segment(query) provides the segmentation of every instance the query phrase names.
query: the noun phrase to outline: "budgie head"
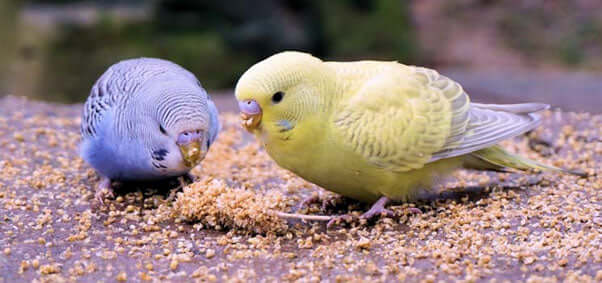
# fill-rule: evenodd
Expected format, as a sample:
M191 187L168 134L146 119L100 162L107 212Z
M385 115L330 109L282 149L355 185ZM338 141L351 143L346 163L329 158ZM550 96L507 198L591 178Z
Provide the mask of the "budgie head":
M124 120L132 123L130 131L127 131L128 135L139 141L151 156L153 166L160 171L184 171L195 166L203 160L217 133L218 128L217 119L212 117L213 113L217 116L215 108L201 87L177 81L164 81L150 84L139 108L140 115L136 115L135 121Z
M257 133L263 131L276 134L285 133L301 125L306 118L317 111L323 110L325 95L332 86L333 82L327 69L323 64L321 60L305 53L288 51L274 55L254 65L243 74L236 85L235 94L238 101L243 125L248 131Z
M174 153L167 158L173 158L169 162L175 165L183 163L187 167L193 167L203 160L207 152L217 133L216 119L212 119L211 115L215 108L207 99L207 95L203 92L199 93L202 89L197 89L196 92L192 89L178 88L174 86L164 90L164 94L157 98L155 119L146 120L150 123L157 123L154 125L147 125L152 129L158 130L158 135L154 135L155 138L150 140L149 146L153 148L165 149L170 148L168 151ZM176 153L179 152L180 156Z

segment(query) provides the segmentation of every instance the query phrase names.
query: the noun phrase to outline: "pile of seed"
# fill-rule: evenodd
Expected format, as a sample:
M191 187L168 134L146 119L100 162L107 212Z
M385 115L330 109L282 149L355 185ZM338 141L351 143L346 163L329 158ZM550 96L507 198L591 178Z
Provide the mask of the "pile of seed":
M514 152L553 165L585 171L591 175L585 178L551 173L528 176L517 174L461 171L415 202L390 206L397 216L372 223L352 223L327 230L323 222L282 221L272 211L295 212L304 198L315 193L327 199L335 196L278 167L269 157L258 142L241 129L236 114L221 114L223 130L204 162L192 172L199 180L182 189L177 181L160 184L122 184L114 198L101 207L92 197L99 178L77 155L81 105L66 106L41 103L10 97L0 99L0 252L0 282L38 281L45 282L80 281L183 281L191 279L202 281L294 281L382 281L401 280L430 282L463 280L467 281L602 282L602 115L546 112L543 125L527 136L504 142L503 146ZM344 202L337 207L323 210L318 204L297 212L313 215L360 214L368 207L354 202ZM417 206L423 214L407 214L407 206Z
M222 227L246 230L256 233L282 232L286 230L286 222L271 212L283 209L285 203L282 195L277 192L273 194L265 195L249 190L229 187L221 180L205 178L185 188L183 192L179 194L174 204L175 213L188 221L199 221L206 226L220 231Z

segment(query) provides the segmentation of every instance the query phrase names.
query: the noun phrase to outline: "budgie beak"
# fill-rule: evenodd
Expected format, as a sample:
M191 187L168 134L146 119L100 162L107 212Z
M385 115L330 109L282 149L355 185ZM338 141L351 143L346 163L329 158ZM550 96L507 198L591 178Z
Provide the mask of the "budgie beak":
M203 132L199 130L194 131L187 131L183 132L179 135L176 143L180 149L184 164L188 167L194 167L204 159L207 152L207 147L203 137Z
M248 131L251 132L259 126L261 122L262 114L262 110L258 103L254 100L244 100L239 102L240 114L242 126Z

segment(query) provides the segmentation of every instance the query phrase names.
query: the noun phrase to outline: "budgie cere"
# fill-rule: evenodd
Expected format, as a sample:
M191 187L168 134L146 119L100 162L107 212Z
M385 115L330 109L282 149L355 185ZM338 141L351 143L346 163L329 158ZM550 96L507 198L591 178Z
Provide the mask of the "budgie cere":
M93 86L90 94L84 106L81 127L82 141L80 151L82 158L94 168L102 178L94 196L102 203L104 195L112 195L111 181L154 180L188 174L191 168L198 164L204 157L219 131L218 110L193 74L176 64L165 60L149 58L122 60L110 67Z
M279 165L324 188L350 198L375 204L361 217L370 218L382 214L392 214L383 207L392 200L407 200L420 191L431 187L434 180L462 167L485 170L564 170L536 162L510 153L495 144L501 141L522 134L536 127L540 122L540 116L536 112L547 109L548 105L536 103L501 105L472 103L466 93L458 83L430 69L393 62L371 61L343 62L325 62L308 54L297 52L284 52L272 56L256 64L244 73L236 85L235 94L239 104L243 126L261 141L269 154Z

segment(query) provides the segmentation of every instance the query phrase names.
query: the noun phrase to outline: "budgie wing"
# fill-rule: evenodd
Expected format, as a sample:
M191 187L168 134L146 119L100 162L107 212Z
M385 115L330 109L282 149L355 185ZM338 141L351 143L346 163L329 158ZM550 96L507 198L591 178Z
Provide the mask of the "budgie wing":
M461 131L455 132L444 146L442 150L433 154L431 161L462 155L493 146L502 140L522 134L538 126L541 122L541 118L536 112L547 109L549 106L545 104L537 103L511 104L505 105L485 104L471 103L469 111L469 120L465 130Z
M409 67L411 72L399 75L394 72L387 72L374 77L365 83L342 108L334 119L334 126L337 137L347 146L373 164L388 170L403 172L421 168L431 160L433 154L441 150L455 132L464 132L468 122L469 99L458 84L432 70L416 67Z
M458 83L428 68L412 67L416 77L429 87L439 90L451 104L452 117L450 130L443 147L432 155L430 162L441 159L459 156L494 146L501 141L524 133L538 126L541 119L537 112L547 109L550 105L539 103L505 104L507 105L471 103L468 96Z
M115 80L112 68L103 74L93 86L89 96L84 106L83 114L81 124L81 133L84 138L88 138L96 136L98 130L98 126L106 112L114 106L119 98L119 94L121 93L111 82Z

